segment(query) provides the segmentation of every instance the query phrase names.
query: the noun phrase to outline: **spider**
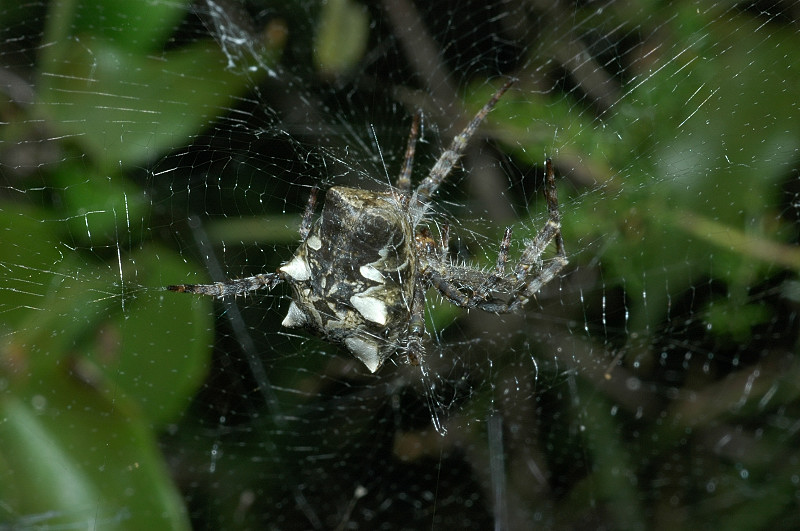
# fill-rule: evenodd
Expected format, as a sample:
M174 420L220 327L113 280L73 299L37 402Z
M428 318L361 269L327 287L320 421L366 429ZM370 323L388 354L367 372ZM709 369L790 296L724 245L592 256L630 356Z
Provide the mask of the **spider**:
M412 191L410 178L419 127L419 113L414 117L401 173L395 186L380 192L337 186L328 189L320 216L314 221L316 188L310 195L299 231L302 241L291 259L274 272L209 284L168 285L167 290L221 297L244 294L263 288L270 290L284 281L291 286L293 297L282 325L289 328L305 328L329 341L343 346L374 373L396 352L403 352L408 362L417 365L423 355L424 311L427 290L434 288L446 299L457 306L498 314L516 311L566 266L567 260L560 228L560 217L552 161L545 161L546 179L545 194L549 217L534 239L527 242L519 261L509 270L507 265L512 229L506 228L494 268L488 271L452 263L448 256L449 229L445 226L438 241L420 224L431 205L431 198L451 172L480 124L514 81L510 80L497 91L441 155L426 178ZM545 263L539 258L551 242L555 242L556 257Z

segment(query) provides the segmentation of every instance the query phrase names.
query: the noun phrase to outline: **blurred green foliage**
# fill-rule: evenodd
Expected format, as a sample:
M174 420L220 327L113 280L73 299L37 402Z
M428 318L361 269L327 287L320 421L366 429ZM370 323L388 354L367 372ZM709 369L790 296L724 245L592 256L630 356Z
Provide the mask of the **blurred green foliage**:
M32 183L7 191L0 207L4 275L0 297L2 341L0 345L0 478L0 521L16 521L18 525L83 525L104 528L187 528L189 523L180 494L175 489L157 445L156 434L182 412L206 376L213 327L209 301L165 298L159 288L165 278L185 278L191 270L179 255L150 241L149 228L143 225L149 206L141 187L131 182L125 172L186 143L244 88L245 82L224 69L224 58L212 39L161 52L177 21L186 15L186 6L176 2L146 4L110 0L105 2L54 2L50 4L41 51L36 64L36 100L30 105L2 109L12 119L3 140L11 146L23 141L43 125L55 139L61 162L41 171L48 184L43 188ZM216 70L220 74L209 79L207 71Z

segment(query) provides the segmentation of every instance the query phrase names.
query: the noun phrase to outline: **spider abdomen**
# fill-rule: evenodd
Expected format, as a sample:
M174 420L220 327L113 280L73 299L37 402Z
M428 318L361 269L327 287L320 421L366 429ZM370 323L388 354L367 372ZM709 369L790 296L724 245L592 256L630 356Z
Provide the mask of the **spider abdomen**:
M393 194L374 192L344 187L332 187L327 192L322 213L292 259L279 269L290 278L295 295L283 325L289 327L305 327L332 341L343 345L374 373L397 349L399 339L407 332L417 266L412 229L410 219Z

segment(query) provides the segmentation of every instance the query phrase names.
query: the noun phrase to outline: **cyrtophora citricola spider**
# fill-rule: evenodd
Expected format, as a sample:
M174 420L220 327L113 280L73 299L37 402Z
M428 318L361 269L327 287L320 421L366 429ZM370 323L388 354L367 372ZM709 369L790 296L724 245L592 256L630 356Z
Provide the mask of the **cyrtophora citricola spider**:
M520 258L511 269L507 264L512 230L506 228L494 269L486 270L453 263L448 256L448 232L446 228L437 242L422 223L436 191L451 172L477 128L514 81L505 83L452 141L436 162L426 178L412 191L410 178L419 127L419 114L415 117L409 137L402 171L394 187L379 192L336 186L327 190L321 216L313 221L317 191L311 193L300 229L301 243L291 259L274 272L210 284L188 284L167 286L167 290L221 297L239 295L263 288L270 290L284 281L291 286L294 295L282 325L291 328L304 328L346 348L372 372L377 371L387 359L397 352L404 354L408 362L416 365L424 353L424 310L427 290L434 287L445 299L458 306L498 314L516 311L566 266L567 260L560 228L560 216L552 161L545 161L545 194L549 216L547 222L533 239L527 242ZM555 245L555 256L545 264L540 257L552 241Z

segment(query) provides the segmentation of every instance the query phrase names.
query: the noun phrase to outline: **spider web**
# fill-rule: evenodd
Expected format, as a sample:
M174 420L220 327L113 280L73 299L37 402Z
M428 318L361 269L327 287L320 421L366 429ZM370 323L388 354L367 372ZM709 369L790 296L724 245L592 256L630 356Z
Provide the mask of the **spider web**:
M0 528L452 528L646 528L650 527L797 528L800 491L800 361L797 347L800 112L797 103L800 3L790 2L632 4L511 2L310 2L34 2L0 5L2 84L0 169ZM312 189L343 185L377 190L393 183L400 171L413 113L424 115L413 177L418 183L462 127L509 76L518 79L472 139L458 168L437 193L428 226L449 229L452 261L490 270L506 227L513 227L512 262L545 222L543 160L551 156L556 167L564 237L570 265L518 315L498 316L456 308L430 292L427 303L427 354L422 368L394 360L372 375L346 352L308 334L280 327L291 293L286 287L223 301L164 292L165 285L215 281L273 271L296 249L302 212Z

